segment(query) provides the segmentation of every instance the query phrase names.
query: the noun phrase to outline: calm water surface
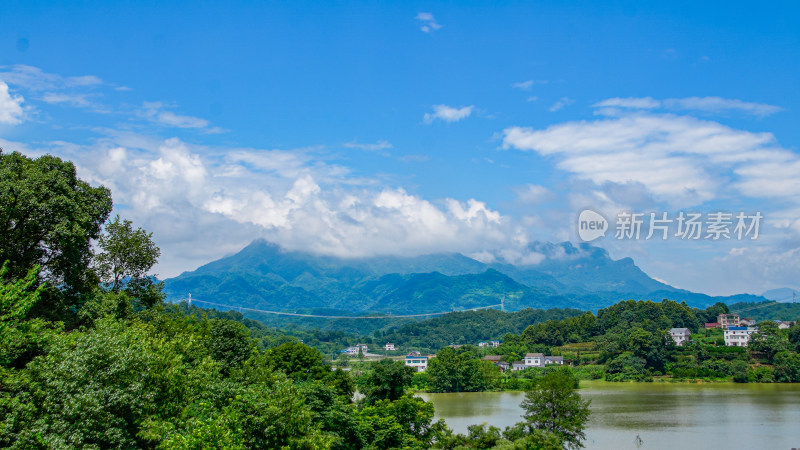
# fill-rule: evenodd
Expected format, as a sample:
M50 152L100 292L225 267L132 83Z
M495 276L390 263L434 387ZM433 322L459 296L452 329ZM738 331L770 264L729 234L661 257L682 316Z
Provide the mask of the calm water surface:
M800 448L800 384L727 384L609 383L598 381L581 381L580 395L591 400L591 417L587 428L585 446L590 449L696 449L783 449ZM522 409L518 406L525 396L522 392L491 392L485 393L419 394L435 404L437 418L442 417L454 431L466 433L467 425L484 422L503 428L521 420ZM635 443L638 434L643 444L638 448Z

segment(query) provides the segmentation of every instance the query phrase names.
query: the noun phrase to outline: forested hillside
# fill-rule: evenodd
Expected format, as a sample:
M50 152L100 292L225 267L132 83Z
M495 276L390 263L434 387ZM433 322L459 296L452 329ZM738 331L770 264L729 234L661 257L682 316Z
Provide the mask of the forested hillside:
M240 252L205 265L196 270L165 281L165 292L172 301L185 300L190 293L196 300L252 309L334 315L352 315L374 313L402 315L467 309L503 303L508 311L530 308L572 308L594 310L628 299L672 299L703 308L717 302L752 302L765 299L746 294L728 297L713 297L674 288L651 278L639 269L629 257L613 261L605 250L588 245L534 243L526 250L543 256L542 262L535 265L513 265L502 261L486 264L459 254L436 254L413 257L383 257L346 259L285 250L274 244L263 241L255 241ZM273 325L299 324L304 326L346 329L347 323L263 318Z

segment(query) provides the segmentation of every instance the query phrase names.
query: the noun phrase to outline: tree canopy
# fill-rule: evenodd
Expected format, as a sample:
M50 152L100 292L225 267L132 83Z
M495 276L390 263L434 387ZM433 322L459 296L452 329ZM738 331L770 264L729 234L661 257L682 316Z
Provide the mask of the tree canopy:
M8 261L7 277L22 278L34 266L41 266L40 276L47 284L51 292L37 306L38 311L53 316L79 304L82 296L94 288L95 276L88 268L92 258L91 241L98 238L102 225L108 217L112 208L111 192L103 186L93 187L77 177L75 166L54 156L46 155L31 159L17 152L8 154L0 152L0 236L0 262ZM60 295L54 296L52 291L58 291Z

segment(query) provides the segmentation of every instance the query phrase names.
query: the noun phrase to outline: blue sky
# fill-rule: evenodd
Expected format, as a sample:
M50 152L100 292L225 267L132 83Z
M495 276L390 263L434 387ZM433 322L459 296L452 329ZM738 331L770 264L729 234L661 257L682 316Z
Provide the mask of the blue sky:
M800 9L794 1L760 6L727 2L665 2L661 5L612 2L331 3L279 2L169 2L5 2L0 17L0 143L5 151L19 150L32 156L48 152L75 161L83 178L112 187L117 212L153 232L163 254L158 273L169 277L236 250L255 237L266 237L287 247L346 256L460 251L480 258L534 264L543 258L527 246L532 240L578 241L575 220L580 209L593 208L612 220L618 212L761 212L764 216L758 240L618 240L609 235L595 242L617 258L631 256L649 274L679 287L716 294L757 292L776 287L797 287L800 264L800 160L797 106L800 102Z

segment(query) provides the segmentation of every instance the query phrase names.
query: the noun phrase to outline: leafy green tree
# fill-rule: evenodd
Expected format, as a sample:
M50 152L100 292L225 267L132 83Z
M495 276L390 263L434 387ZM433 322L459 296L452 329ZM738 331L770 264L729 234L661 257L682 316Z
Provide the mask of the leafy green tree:
M33 160L19 153L4 154L0 151L0 250L0 261L9 261L7 277L23 278L33 266L41 266L40 276L50 287L33 311L53 319L63 319L82 303L84 295L93 289L96 279L92 271L88 270L91 259L91 241L99 237L100 231L112 208L110 191L104 187L93 187L76 176L75 165L48 154Z
M643 358L636 356L630 352L625 352L608 362L605 369L605 379L608 381L627 381L631 380L640 381L648 381L652 380L646 368L647 361Z
M106 224L104 231L99 238L98 245L102 251L95 257L95 262L98 273L102 282L109 284L112 291L118 291L125 285L128 279L135 280L145 277L147 272L156 264L161 251L152 240L152 233L148 233L140 227L134 231L131 220L121 220L118 214L113 220Z
M785 352L777 353L774 359L774 376L776 381L781 382L793 383L800 382L800 356L796 353Z
M22 367L41 351L42 346L52 338L54 333L57 328L39 319L26 320L27 314L39 299L43 286L36 287L37 281L38 267L32 268L24 278L11 282L3 281L8 270L5 264L0 269L0 367Z
M748 344L748 349L751 354L760 354L764 356L768 362L772 362L776 354L784 351L789 350L789 343L781 330L779 330L776 323L771 321L764 321L759 323L758 332L752 334Z
M191 398L199 396L217 376L216 366L208 357L192 361L185 358L186 349L198 343L156 338L151 327L138 323L127 326L111 319L98 322L96 328L86 332L75 332L60 335L51 345L49 353L33 360L8 387L15 399L11 402L0 402L0 416L5 418L5 427L0 426L0 446L12 445L17 448L72 448L76 447L119 448L151 447L159 438L142 430L154 427L158 428L179 417Z
M317 350L304 344L297 342L289 342L281 345L266 352L265 356L268 366L273 369L284 373L290 378L294 380L320 380L326 377L331 371L328 365L323 363L322 354Z
M735 361L731 362L730 369L731 373L733 376L733 381L736 383L748 383L748 374L749 366L746 361L738 360Z
M365 442L371 443L370 448L408 448L419 449L430 448L447 436L448 431L443 419L433 422L434 412L433 404L407 393L397 401L379 400L373 405L364 407L359 413L359 428Z
M534 387L525 394L525 399L521 405L525 411L524 415L525 421L523 427L530 433L536 430L552 433L560 437L565 447L572 448L584 447L582 442L585 438L584 429L590 413L589 408L590 401L582 399L576 391L578 380L570 369L565 367L548 373L536 380Z
M794 351L800 352L800 320L789 330L788 337L789 341L794 347Z
M429 361L427 372L429 376L429 388L435 392L468 392L483 391L492 386L499 376L499 369L488 362L489 367L477 358L473 352L466 350L459 352L450 347L445 347L437 353L437 356Z
M370 370L365 378L365 385L366 393L365 402L368 404L373 404L377 401L382 400L388 400L393 401L397 400L403 396L406 388L410 387L414 374L414 369L405 365L403 362L385 359L372 363Z
M227 373L234 369L239 368L252 354L254 349L254 345L248 329L243 325L235 321L223 319L215 319L211 321L210 338L210 348L212 357L219 362L224 373Z

